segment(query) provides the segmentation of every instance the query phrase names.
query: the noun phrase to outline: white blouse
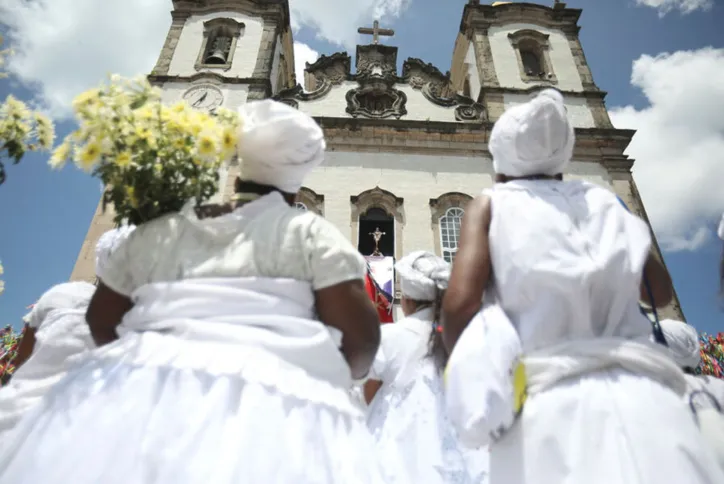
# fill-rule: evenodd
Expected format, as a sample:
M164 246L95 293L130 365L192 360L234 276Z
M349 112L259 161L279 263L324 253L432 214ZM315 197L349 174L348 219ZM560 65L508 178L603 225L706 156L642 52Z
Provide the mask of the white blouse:
M289 206L279 193L272 193L244 205L229 214L214 218L198 220L191 205L187 205L180 213L168 215L139 226L111 257L102 282L120 294L130 296L135 289L152 282L164 282L200 278L229 277L256 277L287 278L310 282L315 291L355 279L364 279L366 261L345 236L327 220L311 212L303 212Z

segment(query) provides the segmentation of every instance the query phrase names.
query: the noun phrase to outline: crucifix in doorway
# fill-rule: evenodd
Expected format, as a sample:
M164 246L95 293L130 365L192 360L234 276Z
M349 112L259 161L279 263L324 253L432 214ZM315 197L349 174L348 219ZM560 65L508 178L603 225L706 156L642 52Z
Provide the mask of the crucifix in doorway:
M373 44L379 44L379 36L394 36L395 32L391 29L379 29L379 21L375 20L373 24L373 28L364 28L362 27L358 29L358 34L369 35L373 35Z
M380 256L384 255L379 251L379 243L382 237L382 236L386 235L386 233L380 231L379 227L377 227L374 232L368 233L373 237L375 244L375 249L371 255L372 256Z

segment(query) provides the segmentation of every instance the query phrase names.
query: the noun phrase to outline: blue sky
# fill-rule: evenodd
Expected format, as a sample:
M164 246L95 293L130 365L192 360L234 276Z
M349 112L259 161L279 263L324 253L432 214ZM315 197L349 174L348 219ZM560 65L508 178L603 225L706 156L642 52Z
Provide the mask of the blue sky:
M637 159L635 177L660 240L688 321L708 333L724 329L724 314L716 306L717 266L722 244L711 232L724 208L721 186L724 179L724 33L724 6L720 1L688 13L676 9L679 0L635 0L582 1L568 3L569 8L583 8L581 40L597 85L608 92L607 104L617 127L640 129L629 153ZM35 99L61 117L64 103L75 93L100 81L107 72L130 74L146 73L152 68L170 22L170 4L148 0L108 0L103 9L106 20L98 23L99 8L90 0L38 0L30 11L22 0L5 0L0 8L1 29L17 52L9 67L15 76L0 82L0 100L10 93L24 100ZM52 285L68 279L100 196L100 183L72 167L54 173L46 167L46 156L30 155L18 166L8 166L8 180L0 189L0 258L5 268L6 292L0 296L0 324L19 324L26 307ZM377 12L383 25L397 30L394 39L384 41L399 47L399 58L418 57L447 71L465 0L359 0L352 9L339 8L336 0L291 0L298 48L326 54L349 49L353 55L357 26L370 26ZM58 130L60 137L72 130L72 122L61 119ZM664 16L657 5L674 6ZM141 20L137 8L145 9Z

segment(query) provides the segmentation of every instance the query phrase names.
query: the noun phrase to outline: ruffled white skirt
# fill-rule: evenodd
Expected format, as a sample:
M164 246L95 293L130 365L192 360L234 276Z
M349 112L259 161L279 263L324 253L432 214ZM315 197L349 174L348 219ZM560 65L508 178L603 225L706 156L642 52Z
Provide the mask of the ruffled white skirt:
M632 374L622 370L612 369L572 378L528 399L520 419L501 440L491 446L491 484L647 484L655 483L688 484L724 484L724 476L696 426L691 412L681 398L668 388L649 378Z
M442 380L432 360L426 358L416 364L413 377L407 382L395 382L382 386L369 407L367 422L376 442L378 453L382 458L387 481L391 483L406 482L425 484L484 484L488 483L489 455L488 448L469 449L462 446L446 413Z
M159 333L127 334L121 340L93 352L49 392L44 400L20 422L1 445L0 456L0 484L207 484L257 483L262 484L354 484L383 483L373 445L360 408L352 403L348 391L315 378L266 351L257 348L211 342L192 342Z

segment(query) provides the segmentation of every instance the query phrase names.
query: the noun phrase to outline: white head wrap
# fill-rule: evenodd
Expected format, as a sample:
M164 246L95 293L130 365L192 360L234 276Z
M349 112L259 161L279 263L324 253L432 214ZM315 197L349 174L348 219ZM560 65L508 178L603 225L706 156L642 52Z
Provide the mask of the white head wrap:
M307 174L322 162L326 146L322 129L311 117L285 104L269 100L246 103L240 107L239 111L243 124L240 130L238 154L241 159L241 179L275 187L284 192L295 193L300 189Z
M423 251L418 251L408 254L395 264L395 268L400 278L402 296L417 301L434 301L438 290L441 291L447 289L451 266L443 259L429 252Z
M563 96L556 90L546 89L528 102L511 108L504 112L494 125L489 142L489 150L493 156L493 165L496 173L515 177L535 175L547 175L551 176L562 173L571 159L575 142L574 130L567 117Z
M29 314L22 319L33 328L38 328L52 311L59 310L73 310L86 309L95 291L95 286L86 282L70 282L58 284L50 289L42 295Z
M135 226L124 226L108 231L101 235L96 246L96 276L102 280L104 277L104 272L111 256L120 245L120 244L126 240L135 229Z
M668 344L669 349L675 362L682 368L696 368L700 362L700 347L698 333L694 327L683 322L669 319L660 321L660 325Z

